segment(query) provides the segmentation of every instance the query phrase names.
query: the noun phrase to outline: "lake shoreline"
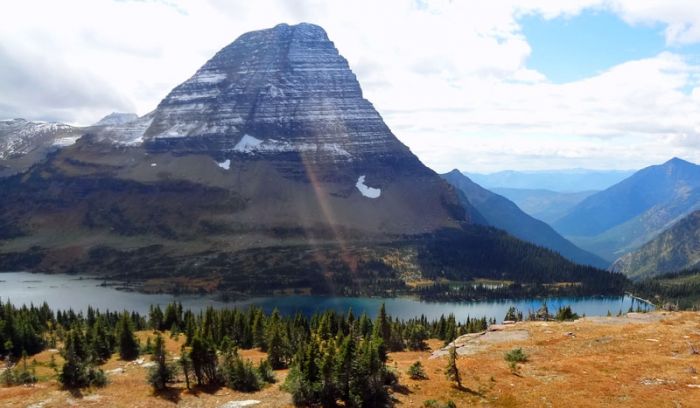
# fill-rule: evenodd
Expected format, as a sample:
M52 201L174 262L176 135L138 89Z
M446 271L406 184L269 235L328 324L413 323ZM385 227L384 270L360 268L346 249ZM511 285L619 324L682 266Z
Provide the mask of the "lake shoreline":
M559 307L570 306L578 315L596 316L625 312L630 309L653 310L651 306L628 296L589 296L533 297L525 299L504 298L474 301L425 301L416 296L395 296L391 297L369 296L297 295L269 296L252 296L224 302L213 294L194 295L188 294L147 294L134 291L117 290L117 285L103 279L72 275L43 274L20 272L7 272L0 275L5 282L0 283L0 295L3 302L9 300L18 305L31 303L40 304L46 301L53 309L84 311L89 307L104 310L122 310L126 307L133 311L146 314L152 305L164 306L173 302L181 303L183 307L195 310L204 310L209 307L220 308L238 308L259 307L267 312L277 309L284 314L300 313L309 315L315 312L330 309L342 312L352 309L355 314L367 313L371 317L375 316L381 305L385 304L390 313L402 319L410 319L424 315L429 318L438 318L442 315L454 314L459 319L488 317L501 321L510 307L516 307L525 314L539 309L545 302L551 313L555 313ZM28 284L27 279L40 282Z

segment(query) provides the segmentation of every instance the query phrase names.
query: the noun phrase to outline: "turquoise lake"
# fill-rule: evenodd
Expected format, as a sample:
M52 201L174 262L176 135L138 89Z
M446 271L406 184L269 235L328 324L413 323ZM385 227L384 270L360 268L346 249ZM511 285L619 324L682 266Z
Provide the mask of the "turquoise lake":
M514 306L525 314L530 310L536 310L546 301L551 313L561 306L569 305L579 315L595 316L628 311L629 307L651 310L652 306L628 296L608 297L590 297L572 298L568 297L537 299L496 300L469 302L429 302L403 297L395 298L312 296L285 296L252 298L240 301L223 302L209 296L150 294L117 290L111 286L101 286L101 280L70 275L51 275L22 272L0 273L0 298L4 301L9 300L16 305L33 303L37 305L46 302L54 309L84 311L90 305L101 310L131 310L146 314L151 304L165 305L173 301L180 301L186 309L199 310L211 306L218 308L246 308L254 304L269 312L276 308L283 314L303 313L308 315L318 311L329 309L344 311L352 309L356 316L364 312L373 318L383 302L389 314L402 319L407 319L424 315L431 320L453 312L459 321L464 321L468 316L494 318L498 321L502 320L510 306Z

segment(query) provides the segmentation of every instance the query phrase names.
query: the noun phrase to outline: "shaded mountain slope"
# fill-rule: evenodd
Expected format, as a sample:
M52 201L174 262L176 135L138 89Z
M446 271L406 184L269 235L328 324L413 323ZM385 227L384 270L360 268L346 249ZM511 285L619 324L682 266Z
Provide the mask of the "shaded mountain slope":
M584 200L553 225L556 230L581 247L612 261L644 244L684 216L695 210L700 208L700 166L675 158L663 164L649 167L639 171L629 178L604 191L593 195Z
M512 202L504 197L483 188L472 181L458 170L454 170L441 176L456 188L463 192L469 201L485 219L488 224L506 231L518 238L553 250L561 254L568 259L578 263L592 265L603 268L609 266L604 260L575 246L560 235L545 223L532 217L525 213Z
M687 269L700 267L700 211L695 211L679 221L670 228L636 250L618 259L613 266L613 270L623 273L633 279L646 278Z

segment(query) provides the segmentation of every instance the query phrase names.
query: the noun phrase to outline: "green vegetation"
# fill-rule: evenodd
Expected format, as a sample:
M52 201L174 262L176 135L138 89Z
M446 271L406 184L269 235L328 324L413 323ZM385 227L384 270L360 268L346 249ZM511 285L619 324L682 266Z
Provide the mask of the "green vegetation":
M509 362L523 363L527 361L528 357L526 353L521 349L523 348L517 348L509 351L510 352L505 353L504 359Z
M60 348L66 363L56 368L60 382L68 389L106 385L106 374L98 367L117 353L124 360L134 359L142 352L134 332L149 329L156 332L149 343L151 358L155 363L145 378L156 392L164 391L173 381L184 381L189 389L193 385L212 388L225 386L243 392L256 391L275 381L274 368L290 367L290 372L283 387L290 392L296 404L304 406L309 405L359 407L381 406L390 401L390 390L398 384L398 375L386 365L387 353L408 349L421 350L426 348L425 339L438 338L448 342L465 333L485 330L489 323L486 318L458 321L452 314L430 322L424 317L404 321L390 317L383 306L374 321L365 314L356 317L352 312L340 313L329 311L308 317L301 315L283 316L276 311L266 315L259 307L245 310L209 308L196 314L178 304L168 305L164 311L155 305L146 318L136 313L101 312L90 307L85 315L71 310L54 312L46 305L17 308L10 304L0 302L0 343L4 345L6 365L20 360L12 355L13 350L32 350L35 354L49 346ZM173 337L182 329L185 337L177 365L169 357L165 347L167 327ZM24 356L19 367L5 372L6 383L30 382L35 380ZM256 365L239 355L238 350L255 348L267 349L268 357ZM460 374L456 367L456 352L452 350L450 378L460 384ZM410 369L412 378L426 378L423 368L419 362Z
M504 318L504 321L522 321L523 319L523 313L514 307L512 305L507 312Z
M457 365L457 356L456 347L453 345L449 350L447 366L445 370L445 374L448 380L453 381L458 388L462 388L461 379L461 375L459 369Z
M528 357L526 353L521 348L517 348L509 351L510 352L505 353L504 358L513 373L517 373L518 369L518 363L523 363L528 361Z
M635 283L632 290L635 295L647 300L651 301L658 306L670 309L693 310L700 308L700 268L696 268L667 274L652 278L646 279L639 282Z
M30 369L27 363L27 357L25 353L21 360L21 364L12 365L8 359L5 369L0 376L0 383L6 386L20 385L35 384L38 380L34 368Z
M90 343L86 341L83 331L77 324L65 335L64 345L62 355L65 361L58 378L63 386L70 389L91 386L101 387L106 385L107 381L104 371L95 366L96 362L92 357L92 351L89 347Z
M140 351L140 347L138 342L133 333L133 326L130 315L126 312L124 312L119 320L116 333L118 338L119 354L121 359L127 361L135 360L139 355Z
M422 363L419 361L417 361L411 365L408 370L408 374L411 379L416 380L423 380L428 378L426 373L425 372Z
M566 306L564 307L560 307L558 310L556 316L555 314L555 319L559 321L570 321L575 320L579 318L579 315L573 312L570 306Z
M156 364L155 366L150 369L148 376L148 382L151 384L155 391L163 391L167 386L167 384L174 381L176 372L174 365L170 364L166 362L166 352L163 337L158 333L154 344L152 357Z
M436 400L432 399L428 400L426 400L423 405L424 408L457 408L457 405L452 400L448 400L445 404L441 403Z

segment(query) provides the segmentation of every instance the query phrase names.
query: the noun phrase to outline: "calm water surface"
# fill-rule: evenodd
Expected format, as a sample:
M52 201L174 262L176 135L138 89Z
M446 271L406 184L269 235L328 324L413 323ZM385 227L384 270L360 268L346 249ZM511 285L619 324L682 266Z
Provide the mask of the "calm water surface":
M407 319L423 315L431 319L452 313L461 321L468 316L494 318L500 322L511 305L526 313L530 310L536 310L546 301L551 313L561 306L570 305L576 313L591 316L610 313L626 312L630 307L650 310L651 306L627 296L621 297L601 297L498 300L471 302L426 302L410 298L373 298L318 296L290 296L251 298L243 301L223 302L207 296L152 294L121 291L109 286L101 286L102 280L65 275L50 275L21 272L0 273L0 298L4 301L10 300L13 304L40 304L45 301L54 309L84 311L90 305L101 310L131 310L146 314L151 304L165 305L175 300L181 302L185 309L199 310L211 306L219 308L245 308L254 304L269 312L276 308L286 315L298 312L309 314L328 309L346 311L351 308L356 315L365 312L373 318L381 304L385 303L389 314L403 319Z

